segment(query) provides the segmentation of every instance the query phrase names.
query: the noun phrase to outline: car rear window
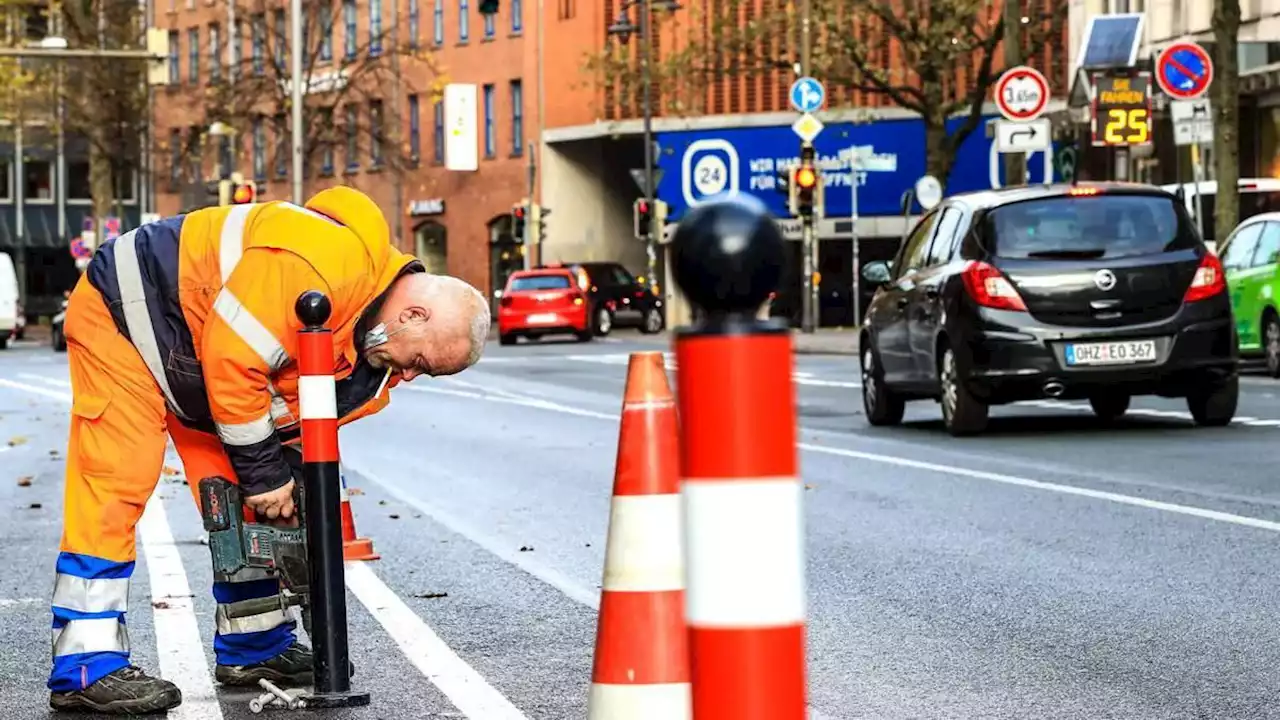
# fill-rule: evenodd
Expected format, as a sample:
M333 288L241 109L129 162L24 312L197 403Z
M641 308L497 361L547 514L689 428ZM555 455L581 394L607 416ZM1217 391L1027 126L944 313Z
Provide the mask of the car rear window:
M1014 259L1087 259L1116 258L1160 253L1193 247L1197 241L1194 231L1178 209L1174 198L1153 195L1105 194L1050 197L1013 203L993 209L984 220L985 247L998 257Z
M529 291L563 289L571 288L571 283L568 276L560 274L550 274L548 275L533 275L513 278L511 284L511 291Z

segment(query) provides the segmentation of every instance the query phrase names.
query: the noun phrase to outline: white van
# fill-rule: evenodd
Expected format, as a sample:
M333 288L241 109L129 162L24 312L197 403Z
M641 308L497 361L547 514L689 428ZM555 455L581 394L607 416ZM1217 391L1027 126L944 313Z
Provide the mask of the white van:
M6 253L0 252L0 349L7 348L17 328L17 319L19 295L18 281L14 264L11 257Z
M1187 209L1194 219L1204 218L1199 224L1204 240L1211 250L1216 250L1216 244L1214 216L1217 187L1217 181L1204 181L1165 185L1160 188L1175 194L1181 189ZM1264 213L1280 211L1280 179L1270 178L1243 178L1238 180L1239 204L1239 221Z

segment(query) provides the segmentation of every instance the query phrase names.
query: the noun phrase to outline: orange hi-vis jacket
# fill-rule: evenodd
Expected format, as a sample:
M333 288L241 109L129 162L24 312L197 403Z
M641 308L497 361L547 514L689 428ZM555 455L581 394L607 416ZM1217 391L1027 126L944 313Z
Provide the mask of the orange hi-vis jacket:
M419 262L391 246L387 222L378 207L367 196L351 188L337 187L319 193L303 207L281 202L204 209L142 226L101 246L88 267L87 279L105 298L116 325L138 351L164 395L168 408L188 427L218 434L240 483L250 495L281 487L292 478L281 444L298 440L297 333L301 326L294 309L297 298L307 290L320 290L330 297L339 424L377 412L388 404L388 389L399 381L367 364L359 347L372 313L393 281L403 273L423 271Z

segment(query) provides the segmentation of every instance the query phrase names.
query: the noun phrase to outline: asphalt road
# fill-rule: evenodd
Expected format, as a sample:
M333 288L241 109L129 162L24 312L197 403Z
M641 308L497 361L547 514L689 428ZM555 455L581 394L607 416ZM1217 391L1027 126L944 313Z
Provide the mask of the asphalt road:
M1222 429L1196 429L1178 400L1138 399L1127 419L1102 427L1083 404L1049 402L999 408L986 435L958 440L945 435L936 403L915 403L903 428L871 429L860 414L855 357L796 356L802 468L807 494L810 693L815 718L1047 718L1280 718L1280 593L1277 589L1280 498L1271 463L1280 430L1280 384L1259 376L1245 379L1239 422ZM624 340L490 347L479 366L455 378L417 381L402 389L385 412L344 430L342 446L359 531L372 538L383 559L351 568L348 578L355 684L374 695L370 709L328 715L343 718L580 719L585 712L626 353L654 344ZM0 354L0 536L6 550L0 588L0 718L46 718L44 680L49 666L48 597L57 545L67 402L66 357L30 345ZM174 668L191 699L177 718L248 718L247 694L213 693L209 644L213 625L209 565L197 514L174 461L143 527L129 621L137 663L150 669Z

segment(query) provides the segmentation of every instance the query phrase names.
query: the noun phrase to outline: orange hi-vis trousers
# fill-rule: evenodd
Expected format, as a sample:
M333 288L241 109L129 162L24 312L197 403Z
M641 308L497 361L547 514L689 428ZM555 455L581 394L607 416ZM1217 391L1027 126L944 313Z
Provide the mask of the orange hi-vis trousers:
M47 687L56 692L80 690L129 663L129 645L125 621L130 578L136 561L135 528L161 476L167 441L172 439L198 504L197 484L201 478L217 475L236 480L218 437L186 428L167 410L163 395L137 350L117 329L102 296L82 277L71 294L64 326L67 341L73 397L65 488L64 526L52 601L53 667ZM232 576L216 576L213 591L218 607L214 648L219 665L253 665L277 656L295 642L295 622L281 610L245 618L228 618L224 605L246 599L266 597L279 593L278 581L257 570L244 570Z

